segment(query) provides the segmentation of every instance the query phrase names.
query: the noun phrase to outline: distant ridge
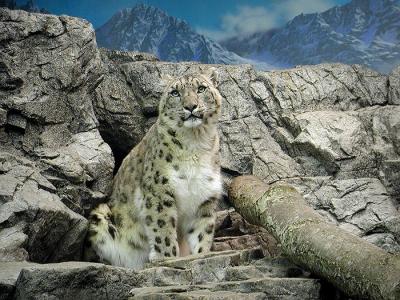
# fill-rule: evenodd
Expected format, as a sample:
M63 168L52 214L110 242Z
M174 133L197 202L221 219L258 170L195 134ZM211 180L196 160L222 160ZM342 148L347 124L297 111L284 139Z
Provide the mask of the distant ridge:
M316 64L324 62L339 62L351 64L362 64L384 73L388 72L400 63L400 0L354 0L342 6L336 6L322 13L304 14L298 15L283 27L275 30L256 33L246 37L234 38L219 42L228 49L247 58L263 61L275 65L289 66L309 64Z

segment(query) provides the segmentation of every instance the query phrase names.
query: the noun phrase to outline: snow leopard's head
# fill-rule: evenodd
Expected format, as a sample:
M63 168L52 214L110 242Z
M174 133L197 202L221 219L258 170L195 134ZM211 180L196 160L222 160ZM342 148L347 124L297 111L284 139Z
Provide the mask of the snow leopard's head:
M175 79L169 78L168 83L161 99L159 110L161 119L170 125L174 125L178 127L195 128L202 125L215 124L218 120L220 114L222 97L216 87L216 73L213 67L201 73L197 73L184 75Z

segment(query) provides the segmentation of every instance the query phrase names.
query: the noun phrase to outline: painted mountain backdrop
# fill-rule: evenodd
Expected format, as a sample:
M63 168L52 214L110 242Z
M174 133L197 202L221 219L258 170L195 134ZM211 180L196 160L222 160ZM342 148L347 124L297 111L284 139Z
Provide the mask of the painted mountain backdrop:
M96 30L97 41L99 46L112 49L137 51L153 53L162 60L167 61L197 61L205 63L234 64L245 63L255 63L250 60L243 58L232 52L227 50L219 44L204 36L194 31L186 22L168 15L163 11L155 7L140 4L132 8L124 9L118 12L107 22L102 26Z
M340 62L354 64L363 64L382 72L387 72L400 63L400 0L354 0L346 5L335 7L321 13L299 15L289 22L284 27L269 31L256 33L244 38L233 38L220 43L227 48L244 57L268 62L277 65L290 66L304 64L315 64L323 62Z
M280 68L303 64L315 64L325 62L340 62L352 64L363 64L382 72L387 72L400 63L400 0L354 0L345 5L334 7L322 13L302 14L291 20L282 28L255 33L249 36L232 38L218 43L194 31L186 22L168 15L160 9L142 4L130 9L125 9L117 13L105 24L96 31L99 46L114 49L141 51L156 54L161 60L170 61L197 61L205 63L221 63L226 64L251 63L262 69Z

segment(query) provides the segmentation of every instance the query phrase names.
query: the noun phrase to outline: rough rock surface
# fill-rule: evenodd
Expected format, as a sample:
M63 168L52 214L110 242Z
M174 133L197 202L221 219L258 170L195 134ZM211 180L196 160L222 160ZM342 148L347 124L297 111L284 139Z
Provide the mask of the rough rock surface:
M65 263L41 265L23 269L20 274L16 283L14 299L43 299L43 297L49 299L125 299L130 289L138 285L140 278L137 273L129 269L107 266L100 264L77 262L67 262Z
M254 71L250 66L216 66L218 71L219 90L224 98L222 115L220 124L222 169L228 184L230 177L242 174L253 174L262 178L269 183L285 181L293 184L301 190L311 204L330 220L378 245L392 252L397 252L400 248L399 230L400 224L398 208L400 201L399 194L400 142L400 109L398 105L399 75L396 69L389 77L357 65L323 64L314 66L304 66L289 70L265 72ZM116 65L124 77L134 98L119 99L119 105L138 105L134 118L143 118L142 128L147 128L156 119L158 102L162 89L162 74L175 76L201 70L209 66L190 63L174 63L140 61ZM140 132L138 124L134 126L125 123L113 133L113 139L134 140L145 134ZM110 143L115 153L126 155L126 149L115 143Z
M0 270L5 270L0 277L0 288L3 293L0 299L54 299L123 299L130 295L132 299L150 299L147 297L159 297L156 299L241 299L245 297L249 299L319 299L320 285L319 280L309 278L309 275L282 257L276 257L264 256L261 249L226 251L164 261L151 265L138 273L128 269L92 263L74 262L41 265L24 263L0 263Z
M0 300L6 300L13 299L15 292L16 283L19 275L22 269L25 268L34 266L37 264L25 262L0 262Z
M262 251L257 249L238 251L227 251L207 254L202 256L194 256L162 262L158 264L158 268L163 267L177 269L181 272L189 272L185 280L175 280L169 283L159 283L155 286L148 285L132 289L130 293L132 297L129 299L147 299L151 298L162 299L241 299L247 297L246 299L319 299L320 283L314 279L307 278L307 274L284 259L280 258L263 257Z
M396 105L400 105L400 66L399 66L393 70L389 76L389 103L392 104Z
M0 260L19 260L28 259L38 262L53 262L80 258L82 242L86 232L87 222L82 215L97 203L104 200L109 190L114 162L110 148L102 139L97 128L97 123L92 104L93 93L104 72L92 26L86 21L65 16L61 17L0 9L0 231Z
M102 136L108 144L113 145L113 153L117 161L121 161L130 150L141 140L145 133L146 129L146 118L139 103L139 99L136 96L133 89L127 81L125 75L118 66L123 64L143 60L155 61L157 59L148 54L135 53L116 51L110 51L103 49L101 51L101 57L107 71L107 75L95 90L95 96L93 100L94 111L100 124L99 130L101 131ZM120 133L115 136L115 132Z
M37 262L43 262L79 259L81 254L81 243L86 232L87 222L85 218L71 210L62 203L56 193L56 188L46 178L42 176L33 162L6 154L0 153L0 162L4 173L0 175L1 199L0 222L2 226L0 233L0 261L23 260L27 259Z

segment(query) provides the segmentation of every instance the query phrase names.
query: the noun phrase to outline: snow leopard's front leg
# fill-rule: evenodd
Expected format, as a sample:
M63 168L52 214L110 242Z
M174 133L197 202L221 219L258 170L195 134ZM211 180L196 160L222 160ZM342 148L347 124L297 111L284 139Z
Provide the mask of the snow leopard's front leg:
M192 255L193 254L201 253L205 252L209 252L211 248L213 240L215 223L216 215L215 211L218 199L219 199L220 195L216 195L211 197L200 205L196 213L196 215L190 226L187 234L187 238Z
M155 261L170 257L175 257L179 256L179 247L177 239L177 211L174 196L170 190L168 183L168 179L156 172L153 182L148 183L146 186L146 191L144 195L144 210L145 214L144 219L147 237L150 246L149 261Z

